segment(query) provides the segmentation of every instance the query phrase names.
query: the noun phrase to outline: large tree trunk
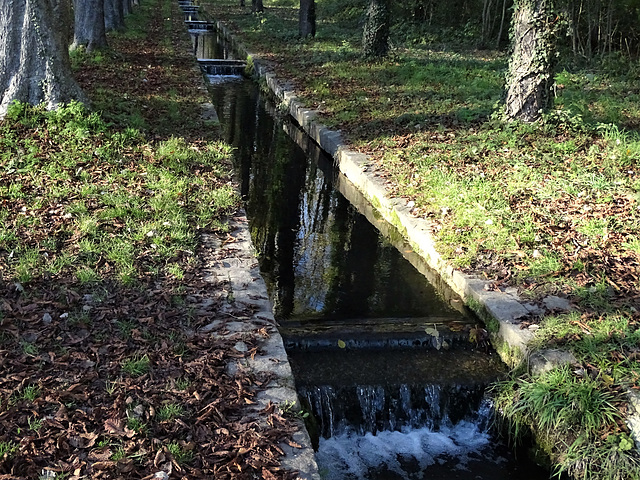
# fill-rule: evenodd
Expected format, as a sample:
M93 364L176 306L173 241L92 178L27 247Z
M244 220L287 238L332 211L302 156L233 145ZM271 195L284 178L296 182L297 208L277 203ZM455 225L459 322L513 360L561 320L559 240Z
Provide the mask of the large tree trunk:
M0 0L0 47L0 117L5 116L8 106L15 100L36 104L45 103L48 109L56 108L60 104L67 103L73 100L85 101L85 96L73 78L70 66L67 41L64 34L66 30L60 19L60 2L53 0Z
M550 14L549 0L517 0L513 20L512 34L513 50L510 62L507 80L506 117L510 120L518 119L527 122L532 122L538 120L551 101L551 85L553 81L552 61L555 49Z
M119 31L123 30L125 25L124 20L124 9L123 0L104 0L104 7L105 27L107 31Z
M309 36L313 37L316 33L315 0L300 0L299 21L299 30L300 36L304 38Z
M363 32L363 52L366 57L384 57L388 52L389 47L388 42L390 22L390 16L388 0L370 0L366 15L366 19Z
M72 48L77 48L84 45L89 51L106 47L107 43L104 10L104 0L77 0L75 6L75 33Z

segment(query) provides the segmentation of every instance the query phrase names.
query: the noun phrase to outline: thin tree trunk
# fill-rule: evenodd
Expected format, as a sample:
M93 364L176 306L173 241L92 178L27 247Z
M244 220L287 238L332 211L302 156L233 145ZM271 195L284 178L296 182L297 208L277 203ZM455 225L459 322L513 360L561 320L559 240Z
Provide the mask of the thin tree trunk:
M74 39L72 49L78 48L80 46L85 46L88 51L103 48L107 46L107 41L105 25L104 6L104 0L77 0L75 6L75 18Z
M499 30L496 43L496 49L498 50L500 47L500 45L503 33L503 29L506 15L506 8L507 0L503 0L502 11L501 19L500 24Z
M255 13L259 13L264 11L263 2L263 0L252 0L252 12Z
M50 0L0 0L0 42L0 118L6 114L8 106L15 100L35 104L45 103L48 109L54 109L59 105L73 100L86 101L86 97L72 76L68 52L68 43L64 35L65 27L60 18L59 4Z
M510 60L507 87L506 108L505 112L507 119L512 120L518 119L527 122L537 121L548 106L551 100L550 89L552 81L552 60L554 48L552 40L550 20L550 9L548 0L517 0L513 20L513 52Z
M314 37L316 33L315 0L300 0L299 19L299 35L304 38L309 36Z

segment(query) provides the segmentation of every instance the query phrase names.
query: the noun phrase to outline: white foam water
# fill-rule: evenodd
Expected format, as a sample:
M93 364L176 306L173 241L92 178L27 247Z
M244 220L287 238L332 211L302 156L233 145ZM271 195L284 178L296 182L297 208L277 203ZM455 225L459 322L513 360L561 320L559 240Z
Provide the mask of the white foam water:
M212 85L217 85L226 83L239 82L243 81L244 77L241 75L206 75L208 82Z
M321 438L317 455L318 466L325 477L332 480L350 480L370 478L389 478L409 480L429 479L429 466L449 464L449 468L465 470L471 454L478 453L490 444L490 435L479 429L478 424L462 421L453 426L444 426L436 432L428 428L408 429L401 431L385 431L372 434L359 435L352 431L346 432L327 439ZM380 476L380 472L386 472L385 477Z

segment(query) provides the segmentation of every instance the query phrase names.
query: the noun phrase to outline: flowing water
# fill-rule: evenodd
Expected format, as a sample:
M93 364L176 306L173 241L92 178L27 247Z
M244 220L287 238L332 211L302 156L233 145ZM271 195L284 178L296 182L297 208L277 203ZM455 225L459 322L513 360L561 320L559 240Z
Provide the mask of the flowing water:
M470 343L470 332L478 326L478 320L466 310L458 297L446 288L392 228L380 221L374 210L343 176L334 171L332 161L289 120L280 116L262 96L254 83L239 76L210 75L212 99L220 119L224 139L235 147L237 173L250 222L251 234L293 369L299 396L310 413L309 429L315 443L320 471L329 479L544 479L549 474L521 458L517 460L491 430L492 405L485 395L485 387L505 373L505 367L487 346ZM233 59L232 52L213 35L193 34L194 54L199 58Z

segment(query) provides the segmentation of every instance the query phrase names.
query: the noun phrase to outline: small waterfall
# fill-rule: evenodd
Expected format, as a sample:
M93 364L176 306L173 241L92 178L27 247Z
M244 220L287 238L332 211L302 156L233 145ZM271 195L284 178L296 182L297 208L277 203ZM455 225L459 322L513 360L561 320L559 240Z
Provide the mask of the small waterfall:
M484 401L482 385L444 385L432 384L423 386L402 384L393 386L370 385L342 386L319 386L299 387L299 394L313 414L318 426L318 434L325 438L350 432L364 435L368 433L377 434L384 431L401 431L410 428L415 429L425 427L435 430L458 423L465 420L478 423L479 415L487 416L480 422L485 429L488 424L489 410L480 408Z
M225 59L199 59L199 65L204 74L211 76L226 75L242 75L246 67L246 62L237 60Z

